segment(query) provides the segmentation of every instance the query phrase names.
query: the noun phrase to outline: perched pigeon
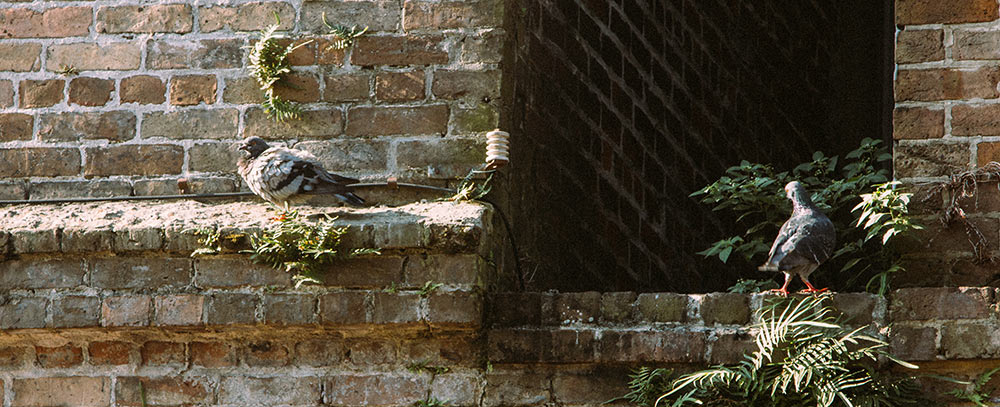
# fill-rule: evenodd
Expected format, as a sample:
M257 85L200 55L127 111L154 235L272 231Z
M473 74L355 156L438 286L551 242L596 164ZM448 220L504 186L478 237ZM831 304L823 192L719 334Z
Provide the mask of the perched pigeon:
M293 196L304 193L314 193L331 194L350 205L363 206L364 200L352 193L349 184L358 183L358 180L337 175L326 171L316 157L305 151L280 147L269 147L265 141L258 137L249 137L241 142L238 147L241 153L238 163L238 171L248 186L253 192L267 201L277 205L290 201Z
M820 211L812 202L808 193L799 181L792 181L785 186L786 196L792 201L793 209L791 216L782 226L771 248L767 262L758 269L762 271L784 272L785 276L784 285L779 289L773 290L784 295L788 294L787 288L793 274L797 274L808 287L804 292L822 292L828 289L815 289L807 278L818 266L829 258L834 251L836 235L834 226L827 216Z

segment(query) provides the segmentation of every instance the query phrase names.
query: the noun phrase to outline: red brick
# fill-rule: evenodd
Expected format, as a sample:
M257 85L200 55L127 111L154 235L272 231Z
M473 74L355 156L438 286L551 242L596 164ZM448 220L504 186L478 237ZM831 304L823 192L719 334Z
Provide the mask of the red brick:
M166 88L162 80L157 77L145 75L140 75L121 79L121 93L120 98L122 103L157 104L162 104L165 100Z
M14 106L14 88L13 81L9 80L0 80L0 108L6 108Z
M0 141L30 140L32 136L34 118L31 115L18 113L8 113L4 114L0 114Z
M895 140L906 139L918 139L941 138L944 134L944 110L934 110L918 107L896 107L893 113L893 136Z
M992 359L1000 356L1000 341L994 335L997 329L995 323L983 323L945 323L941 328L940 352L947 360L962 359Z
M551 347L551 335L548 330L526 329L494 329L489 331L487 338L488 342L487 348L488 360L500 363L535 363L541 360L542 353Z
M479 256L474 254L430 254L409 256L406 260L404 273L406 283L411 286L419 286L428 281L446 281L450 285L476 285L480 277L480 271Z
M105 342L94 342L90 344L88 349L89 355L89 362L93 365L123 365L128 364L130 359L131 346L128 342L112 341Z
M944 59L943 30L906 30L900 31L896 39L895 55L896 63L903 64L939 61Z
M161 137L173 139L231 139L237 137L238 133L239 111L235 109L215 109L207 110L192 109L179 111L147 113L143 115L142 133L144 138Z
M0 45L0 71L26 72L39 70L40 64L41 44L35 43L4 43Z
M215 75L188 75L173 77L170 84L170 104L183 106L192 105L196 105L200 103L212 104L216 101L217 81Z
M288 365L291 357L288 347L280 343L269 341L260 341L247 344L244 358L245 362L248 366L279 367Z
M553 330L548 333L551 335L551 345L547 349L543 350L542 359L546 361L561 363L592 362L596 361L596 351L597 343L593 330L580 330L572 329L564 330Z
M25 365L28 360L34 360L34 347L24 347L20 346L12 347L0 347L0 368L18 369Z
M236 68L242 67L242 57L244 52L242 48L243 40L239 39L221 39L217 40L183 41L166 40L149 43L146 64L149 69L213 69Z
M489 71L469 71L447 70L436 70L434 74L432 91L437 98L454 99L467 99L488 102L499 97L500 87L500 72L495 70Z
M191 6L184 4L173 4L155 5L139 6L103 6L97 9L97 21L96 28L98 32L107 33L146 33L163 32L182 33L191 32L193 25L193 16Z
M970 159L970 145L959 143L948 143L950 144L926 145L918 145L898 144L894 150L893 164L896 178L932 176L944 176L969 169Z
M329 75L325 77L325 88L323 101L329 102L360 101L368 100L370 96L370 86L369 84L370 76L365 74L343 74L341 75Z
M113 141L123 141L131 139L135 136L137 119L134 113L126 111L104 111L102 112L71 112L49 113L40 115L38 133L42 140L49 141L78 141L86 139L99 139Z
M548 372L543 372L528 370L523 371L519 369L510 371L498 370L486 373L486 383L483 396L483 406L487 407L525 405L539 405L550 401L551 380Z
M319 81L315 75L308 73L293 73L285 76L278 82L274 86L275 93L283 99L295 102L305 103L312 102L318 102L320 99Z
M468 174L469 169L477 166L485 160L485 141L481 138L436 138L428 140L401 141L397 147L397 166L402 176L427 177L439 179L450 179L461 178Z
M991 60L1000 59L1000 32L990 31L982 31L954 30L953 58L957 60Z
M833 307L844 316L844 322L853 326L867 325L873 323L875 310L877 299L875 295L866 293L837 293L833 298Z
M47 107L60 103L63 99L63 92L66 81L59 79L52 79L50 80L22 80L20 83L20 106L24 108Z
M68 103L86 106L103 106L111 99L111 95L115 87L114 80L85 77L75 78L70 82Z
M255 2L232 7L221 6L203 7L199 9L200 32L212 32L228 27L235 31L252 31L263 30L273 23L276 14L280 21L279 30L284 31L294 28L295 10L293 6L287 3L279 2Z
M365 66L384 65L403 66L414 65L448 64L448 53L444 50L442 45L443 37L439 36L362 36L357 39L350 61L355 65Z
M144 175L179 174L183 163L183 147L174 145L119 145L114 146L95 148L87 148L88 161L84 170L84 176L88 177L116 175Z
M11 403L11 407L64 406L110 406L111 388L111 379L106 377L49 377L47 378L18 378L13 380L13 399Z
M352 137L407 134L416 135L443 134L447 132L448 112L448 105L424 105L426 106L400 107L356 107L348 110L348 125L346 129L346 134Z
M121 296L105 298L102 304L102 326L147 326L149 322L151 311L151 298L146 295L135 295L131 296Z
M420 29L445 29L483 27L494 27L502 25L503 13L503 1L496 0L464 1L458 2L454 1L436 2L417 0L406 0L404 4L404 15L403 26L405 30Z
M997 85L1000 80L1000 67L985 67L974 70L948 69L902 70L898 71L895 86L895 101L928 101L985 98L989 99L998 97Z
M375 95L377 100L390 102L411 101L424 99L425 95L425 76L422 70L407 72L383 72L376 75L375 80Z
M81 159L79 150L74 148L17 148L15 149L0 149L0 161L9 164L0 167L0 177L7 178L15 178L35 176L44 177L78 175L80 171Z
M998 18L998 8L995 0L953 0L949 1L929 0L895 0L895 20L897 25L924 24L941 24L964 23L993 21Z
M713 343L711 354L707 361L712 364L731 364L738 363L745 360L744 356L750 354L758 349L751 335L745 332L721 333Z
M65 368L75 366L81 364L83 360L82 348L68 344L60 347L51 347L35 346L36 359L40 368Z
M113 43L101 44L84 42L80 43L57 44L49 45L47 49L46 70L55 72L66 66L71 66L81 71L98 70L131 70L138 69L141 61L141 44L137 41L125 43Z
M444 374L442 375L436 375L430 386L431 386L430 397L440 400L447 400L454 405L479 405L479 398L482 393L482 389L480 384L482 380L480 376L476 375L450 374Z
M402 10L397 0L372 0L359 2L352 1L348 2L335 1L329 2L306 2L302 4L300 25L303 30L315 33L326 33L328 30L323 22L323 14L325 14L329 23L351 25L358 24L362 27L369 26L369 32L396 31L400 28L401 14Z
M182 365L186 363L185 350L185 344L174 342L150 341L143 344L140 349L141 361L143 366L174 365Z
M236 169L233 165L238 159L237 151L234 151L229 143L201 143L191 146L188 152L189 156L189 170L195 172L212 172L235 173Z
M238 361L238 355L236 350L231 344L223 342L190 342L190 347L191 365L212 368L237 366Z
M203 405L212 403L214 396L213 386L209 379L200 377L186 377L161 377L157 378L143 377L118 377L116 389L116 397L117 405L134 407L157 406Z
M315 155L326 168L337 169L337 173L346 176L353 176L368 171L384 171L387 167L389 141L385 140L355 139L344 139L340 140L316 141L304 141L296 144L295 148L308 151ZM390 276L389 270L379 269L376 275L369 277L357 273L339 272L345 268L370 266L371 261L386 256L378 256L334 263L330 271L324 274L324 280L334 285L365 286L377 285L386 278L395 278L397 282L399 277L398 273Z
M995 119L1000 112L1000 105L991 104L989 105L958 105L953 108L952 113L952 134L956 136L987 136L1000 135L1000 124Z
M980 167L992 161L1000 162L1000 142L982 142L977 145L977 162Z
M343 112L337 108L327 108L320 110L307 110L302 112L299 120L288 120L279 123L270 118L260 107L246 110L244 136L255 136L267 139L300 138L318 138L327 139L341 135L343 127Z
M472 35L464 36L460 42L460 46L458 62L465 64L477 64L481 63L490 64L496 64L500 63L502 58L501 53L502 47L506 34L504 29L496 29L482 30Z
M295 347L295 353L293 361L293 365L300 366L320 367L323 366L337 366L343 359L344 347L344 343L340 340L329 338L322 338L324 339L309 340L298 343Z
M908 288L896 290L892 295L891 320L895 322L914 320L963 319L971 319L984 318L990 316L992 312L992 305L996 295L994 288L976 288L966 287L958 288L948 287L938 288Z
M635 302L638 295L634 292L606 292L602 294L600 309L601 313L600 321L605 322L609 322L618 323L631 321Z
M357 291L344 291L331 293L324 295L319 298L320 304L320 314L321 322L327 324L358 324L366 322L366 310L365 301L366 293Z
M286 57L289 64L293 66L303 66L316 64L316 54L317 50L316 43L320 39L305 38L301 38L297 40L285 39L278 39L277 42L281 47L287 47L290 45L300 45L291 53ZM308 41L313 41L311 42L305 43Z
M89 34L89 27L92 21L92 7L61 7L48 9L43 12L38 12L25 8L11 8L0 10L0 38L62 37L83 36Z
M202 317L204 305L204 296L198 295L170 295L166 296L158 296L154 298L155 308L154 324L159 325L198 325L202 323Z
M332 38L325 38L317 37L315 40L315 47L317 51L317 57L315 63L319 65L328 65L341 66L345 63L346 49L339 49L335 48L335 44L336 40Z

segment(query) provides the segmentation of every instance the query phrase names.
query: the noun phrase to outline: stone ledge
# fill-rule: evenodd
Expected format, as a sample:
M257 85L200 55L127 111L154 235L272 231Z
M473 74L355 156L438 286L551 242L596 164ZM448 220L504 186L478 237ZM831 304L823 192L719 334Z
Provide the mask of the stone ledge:
M150 251L188 253L199 248L197 230L219 230L228 234L238 233L249 234L267 227L276 212L265 204L244 202L206 203L190 201L167 202L117 202L0 206L0 252L8 256L35 254L94 252L128 253ZM412 204L399 207L344 208L334 207L298 207L302 214L318 220L323 213L338 217L336 224L350 227L342 242L349 248L411 249L415 248L449 252L476 252L492 214L488 206L474 203L433 202Z

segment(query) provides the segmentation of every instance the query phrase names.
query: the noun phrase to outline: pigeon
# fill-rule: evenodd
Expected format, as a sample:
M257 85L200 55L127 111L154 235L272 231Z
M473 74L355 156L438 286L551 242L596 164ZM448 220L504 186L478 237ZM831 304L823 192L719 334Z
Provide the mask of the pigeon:
M306 151L281 147L271 147L260 137L250 137L243 140L238 146L239 152L238 171L252 192L274 205L286 204L299 194L309 193L330 194L352 206L363 206L364 200L351 192L350 184L359 183L357 179L345 177L326 171L315 156Z
M788 296L787 288L794 274L798 275L808 288L802 292L808 293L823 292L828 288L817 289L809 282L808 277L816 268L830 257L834 250L836 237L835 227L828 217L819 210L811 200L810 196L800 182L792 181L785 186L786 195L793 205L791 217L783 224L770 250L768 261L757 269L761 271L781 272L785 274L785 284L779 289L771 290Z

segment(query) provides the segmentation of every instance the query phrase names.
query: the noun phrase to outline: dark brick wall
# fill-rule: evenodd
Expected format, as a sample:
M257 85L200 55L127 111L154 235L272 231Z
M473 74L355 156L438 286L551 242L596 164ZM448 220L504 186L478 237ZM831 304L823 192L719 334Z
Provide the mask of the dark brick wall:
M724 169L744 159L790 167L806 159L817 149L835 154L851 150L862 137L883 137L891 108L891 74L884 44L885 17L891 6L861 1L836 2L726 1L582 0L516 0L508 2L502 124L513 132L513 165L505 189L516 235L524 256L523 268L533 288L701 291L728 288L738 275L753 277L751 270L728 270L693 254L727 233L729 222L687 196L723 173Z

